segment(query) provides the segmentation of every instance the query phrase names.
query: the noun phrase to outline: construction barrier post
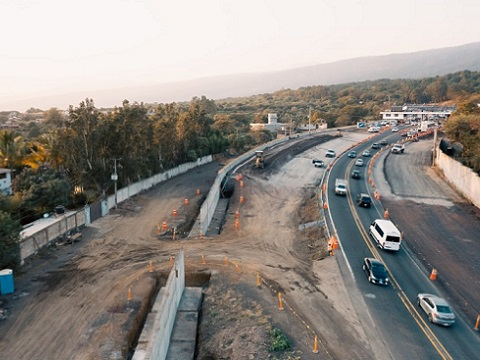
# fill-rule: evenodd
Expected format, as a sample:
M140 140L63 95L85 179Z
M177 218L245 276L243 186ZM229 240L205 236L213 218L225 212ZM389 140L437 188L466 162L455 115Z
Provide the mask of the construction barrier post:
M241 205L244 201L244 197L242 196L240 196L239 201Z
M206 261L204 255L202 255L202 264L206 264Z
M229 265L228 258L225 256L224 258L225 266L228 266Z
M202 231L201 229L199 232L199 236L201 240L203 236Z
M239 184L242 189L244 185L242 180L240 180Z
M169 265L170 263L170 268L174 267L173 266L173 256L170 256L170 261Z
M173 209L172 214L175 218L177 216L177 212L176 209Z
M173 228L172 240L175 240L176 234L176 228Z
M256 286L259 287L261 286L261 280L259 272L257 272L256 277Z
M283 305L282 297L280 292L278 292L279 308L279 310L282 310L280 311L284 310Z
M432 269L432 271L430 275L430 280L435 281L437 277L438 273L436 269L434 269L436 268Z
M166 231L167 229L167 223L165 220L162 225L163 230Z
M324 202L323 207L324 210L327 210L328 209L328 205L327 202Z
M132 299L132 291L131 287L129 287L127 293L127 301L131 301Z
M389 218L389 213L388 208L387 208L384 213L384 218L387 219Z
M239 227L239 225L240 225L238 220L236 220L235 223L235 231L238 231Z
M200 195L200 189L198 189L197 188L196 193L197 196Z
M476 323L474 329L475 331L479 331L480 319L480 315L478 315L477 318Z
M158 223L157 226L157 235L160 235L161 233L160 229L160 225Z
M313 353L316 353L314 354L318 353L318 338L315 334L314 341Z
M184 204L187 205L188 205L188 200L186 197L184 200Z
M150 259L149 266L149 272L153 272L153 265L151 260Z

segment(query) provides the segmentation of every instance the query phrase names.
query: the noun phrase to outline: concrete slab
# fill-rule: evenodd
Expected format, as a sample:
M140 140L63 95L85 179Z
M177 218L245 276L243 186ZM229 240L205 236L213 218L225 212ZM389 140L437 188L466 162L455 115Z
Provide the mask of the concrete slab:
M201 307L203 297L202 288L200 287L186 287L183 294L179 304L178 311L194 311L198 312Z
M172 343L179 341L181 342L190 341L195 341L196 337L198 321L198 312L178 312L176 317L174 326L171 337L171 341L170 347L172 347Z
M216 207L206 235L211 236L218 235L223 224L225 217L226 212L228 208L229 203L229 199L225 198L220 198Z

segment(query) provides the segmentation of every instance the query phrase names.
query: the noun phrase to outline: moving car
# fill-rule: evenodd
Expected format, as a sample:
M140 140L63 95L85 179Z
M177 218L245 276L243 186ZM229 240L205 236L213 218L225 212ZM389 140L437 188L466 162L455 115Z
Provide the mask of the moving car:
M399 131L398 127L394 127L390 130L393 132L398 132Z
M353 170L351 174L351 177L355 179L360 179L361 175L359 170Z
M388 145L388 142L385 140L381 140L380 144L384 146L384 145Z
M335 182L335 194L338 195L346 196L347 191L348 187L347 182L345 179L336 179Z
M454 324L455 320L455 316L448 303L444 299L439 297L435 295L425 293L421 293L417 295L417 303L420 308L425 312L428 317L428 321L441 325L446 326L450 326Z
M324 167L324 161L322 160L317 159L313 159L312 162L313 163L315 167Z
M369 282L374 283L372 284L388 285L389 280L388 276L388 272L384 264L380 261L376 259L372 258L364 258L363 265L362 267L368 278Z
M360 158L361 159L357 159L355 162L355 166L363 166L364 164L363 160Z
M362 156L366 157L370 157L371 155L370 151L366 150L362 153Z
M380 147L381 146L377 143L373 143L371 146L372 149L379 149Z
M361 193L357 195L357 204L360 206L369 208L370 206L371 208L371 199L369 195L365 193Z
M401 234L397 227L389 220L383 219L377 219L371 223L369 229L369 233L375 241L380 248L387 250L396 251L400 250L401 240Z
M326 153L326 157L334 157L336 156L336 152L334 150L330 149L328 149Z
M352 151L354 150L350 151L348 154L348 157L353 158L357 157L356 156L356 151Z

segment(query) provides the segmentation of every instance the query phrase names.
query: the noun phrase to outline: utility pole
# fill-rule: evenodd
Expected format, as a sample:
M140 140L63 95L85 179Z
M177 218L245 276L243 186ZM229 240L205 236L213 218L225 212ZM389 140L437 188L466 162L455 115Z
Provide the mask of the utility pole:
M311 107L309 107L308 123L308 132L310 135L311 129L310 131L311 119Z
M121 160L121 158L114 158L110 160L113 160L114 162L114 171L112 175L111 174L111 178L114 183L114 191L115 205L115 209L119 208L118 207L117 194L117 182L118 178L117 169L117 161Z

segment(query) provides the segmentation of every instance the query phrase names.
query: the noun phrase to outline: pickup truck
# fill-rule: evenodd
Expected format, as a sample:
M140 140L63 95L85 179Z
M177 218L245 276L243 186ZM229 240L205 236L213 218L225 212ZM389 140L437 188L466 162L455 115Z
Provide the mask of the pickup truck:
M336 179L335 184L335 194L338 195L346 196L347 190L347 181L344 179Z
M395 144L391 149L391 153L395 154L399 154L404 153L404 145L402 144Z

